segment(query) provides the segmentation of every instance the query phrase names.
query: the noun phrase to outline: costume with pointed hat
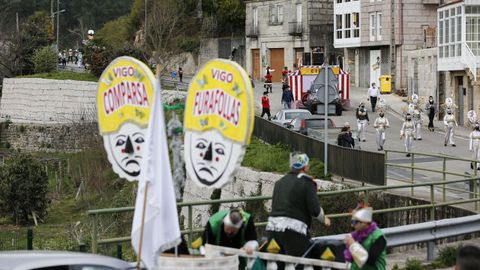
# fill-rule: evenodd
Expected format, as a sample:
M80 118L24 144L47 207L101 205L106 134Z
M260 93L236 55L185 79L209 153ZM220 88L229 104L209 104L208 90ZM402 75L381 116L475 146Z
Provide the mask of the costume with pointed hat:
M379 117L377 117L373 125L377 132L376 135L376 140L378 148L379 151L383 150L383 148L385 140L385 134L386 128L390 127L389 126L389 122L387 118L385 116L385 104L386 106L384 99L380 99L378 108L379 112Z
M413 141L412 141L415 131L415 125L412 120L411 114L407 112L406 119L403 124L400 133L400 138L404 138L405 142L405 148L407 153L407 157L411 156L410 155L411 149L412 151Z
M357 124L358 138L358 139L365 142L366 141L365 136L366 131L366 127L369 121L368 113L363 102L362 101L356 111Z

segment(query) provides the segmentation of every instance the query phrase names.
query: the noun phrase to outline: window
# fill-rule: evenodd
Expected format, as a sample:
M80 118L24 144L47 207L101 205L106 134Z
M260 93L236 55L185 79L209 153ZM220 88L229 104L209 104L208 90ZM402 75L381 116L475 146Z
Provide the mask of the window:
M439 44L443 44L443 38L444 34L443 21L441 21L443 20L439 21L439 32L438 30L439 36Z
M342 16L341 14L337 14L336 17L336 38L338 39L342 39Z
M350 38L351 36L351 14L346 14L344 15L345 21L345 29L344 27L345 38Z
M302 21L302 4L297 4L296 7L296 21L297 23L301 23Z
M282 24L283 22L283 6L281 5L273 5L269 7L270 14L269 18L269 23L272 25Z
M382 15L381 13L377 13L377 40L382 40L382 32L381 34L382 26Z
M370 41L375 41L376 33L376 14L374 13L372 14L370 14Z
M353 30L354 34L353 36L354 38L358 38L359 37L359 33L360 21L359 13L353 13Z
M253 9L253 25L254 29L257 29L258 25L258 11L256 7L254 8Z
M470 15L466 16L466 42L467 44L470 48L473 54L477 56L480 56L480 14L478 15Z

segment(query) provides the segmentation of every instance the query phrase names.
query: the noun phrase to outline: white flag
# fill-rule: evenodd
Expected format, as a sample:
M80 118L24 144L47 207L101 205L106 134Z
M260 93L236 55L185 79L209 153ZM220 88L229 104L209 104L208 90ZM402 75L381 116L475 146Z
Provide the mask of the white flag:
M181 239L175 196L168 152L164 115L161 98L159 78L157 78L154 97L154 102L147 130L143 160L136 200L134 218L132 228L132 245L137 255L139 250L142 218L142 212L145 196L147 196L143 238L141 254L141 258L147 269L153 269L156 263L159 253L180 244ZM147 195L145 195L145 189L147 181L149 183Z

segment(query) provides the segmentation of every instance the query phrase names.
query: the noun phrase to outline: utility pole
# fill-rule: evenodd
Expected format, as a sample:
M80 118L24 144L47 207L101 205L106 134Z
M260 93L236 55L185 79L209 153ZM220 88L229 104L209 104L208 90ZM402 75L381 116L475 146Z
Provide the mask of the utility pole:
M60 8L60 0L57 0L57 25L56 34L56 38L57 54L60 51L59 46L59 17L60 13L59 10L60 12L59 6Z
M54 24L54 0L51 0L51 6L50 13L51 11L50 15L51 14L50 18L51 16L51 28L52 32L51 32L53 36Z
M19 22L18 11L16 14L16 29L18 35L19 33Z
M145 47L147 44L147 35L148 31L146 30L148 29L147 25L148 27L147 22L147 14L148 0L145 0L145 16L144 14L145 18L145 31L144 35L145 43Z
M324 177L326 177L328 173L328 108L329 102L328 98L329 94L329 81L328 74L330 70L330 66L328 64L324 64L325 77L324 106L324 159Z

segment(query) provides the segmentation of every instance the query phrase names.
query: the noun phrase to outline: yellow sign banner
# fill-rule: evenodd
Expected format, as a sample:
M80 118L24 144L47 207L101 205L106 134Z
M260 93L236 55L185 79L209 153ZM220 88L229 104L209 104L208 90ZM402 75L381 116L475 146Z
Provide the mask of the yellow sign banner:
M300 71L301 75L318 75L322 69L322 66L302 66L301 68L300 66ZM332 70L335 75L338 75L340 72L340 68L339 66L336 66L332 67Z

